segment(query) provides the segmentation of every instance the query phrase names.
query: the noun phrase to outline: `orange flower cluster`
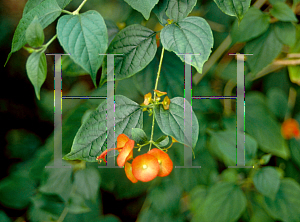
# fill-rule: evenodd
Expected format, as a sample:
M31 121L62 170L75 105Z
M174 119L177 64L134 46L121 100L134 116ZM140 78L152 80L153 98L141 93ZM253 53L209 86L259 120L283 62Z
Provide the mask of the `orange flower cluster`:
M282 136L286 139L290 139L294 137L297 139L300 139L300 135L299 124L295 119L288 119L284 121L281 127L281 132Z
M115 149L119 151L119 154L117 158L117 164L121 167L125 166L125 171L126 175L131 182L135 183L139 181L146 182L153 180L156 176L163 177L168 176L171 172L173 168L173 163L168 154L156 148L152 149L145 154L138 156L134 159L133 156L134 140L129 139L125 134L120 134L117 139L117 148L113 148L109 149L96 158L100 163L103 159L106 162L105 158L107 154L107 152L111 151ZM133 160L131 164L127 161Z
M146 106L153 102L152 95L150 92L144 95L144 102L140 105L145 106L146 104ZM169 97L167 96L166 95L164 99L161 103L163 106L165 110L168 110L169 109L170 101ZM158 90L154 90L157 96L156 100L157 102L160 101L161 98L160 97L165 95L167 94L166 92L162 92ZM148 108L144 108L143 111L146 111L147 109Z

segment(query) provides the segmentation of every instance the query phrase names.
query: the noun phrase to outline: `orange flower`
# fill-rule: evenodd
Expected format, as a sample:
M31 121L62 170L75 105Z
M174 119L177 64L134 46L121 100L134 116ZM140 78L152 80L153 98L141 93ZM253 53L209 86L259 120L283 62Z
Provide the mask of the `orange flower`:
M155 148L151 150L147 153L139 156L135 158L132 162L132 164L127 161L132 160L133 156L134 140L129 139L125 134L120 134L117 139L117 148L111 148L105 151L100 155L96 159L100 161L100 163L103 159L106 163L106 157L107 153L115 149L119 151L119 154L117 158L117 164L121 167L125 166L125 173L128 179L133 183L137 183L138 181L147 182L153 180L157 176L163 177L168 176L171 172L173 168L173 162L166 153L160 150Z
M125 162L125 173L128 179L133 183L137 183L138 181L134 176L132 172L132 164L131 164L127 162Z
M100 164L102 161L103 160L106 164L106 157L107 153L113 150L118 150L120 154L123 153L120 158L120 163L123 163L123 157L125 161L126 157L127 159L127 155L130 155L130 153L132 158L132 154L129 149L131 149L132 150L134 145L134 141L129 139L125 134L120 134L117 138L117 148L111 148L107 150L106 150L97 157L96 160L98 160ZM123 151L125 152L122 152L125 147L127 148ZM127 142L129 142L127 146L126 146ZM126 152L128 154L125 156ZM123 167L125 163L126 162L124 162ZM131 147L132 145L132 149Z
M125 164L125 162L129 161L131 158L132 160L133 154L134 140L128 140L123 148L117 158L117 162L118 166L123 167Z
M166 96L163 101L162 103L165 110L168 110L169 109L170 101L169 97L167 96Z
M284 121L281 127L281 132L282 136L286 139L290 139L294 137L298 139L300 139L300 135L299 124L295 119L288 119Z
M107 153L117 148L111 148L107 150L105 150L105 151L100 154L102 155L100 155L95 159L99 161L100 164L102 162L102 160L106 163L107 163L106 158Z
M156 148L154 148L149 151L148 150L148 154L150 154L154 156L158 161L160 166L160 170L159 171L158 176L163 177L168 176L171 172L173 169L173 163L168 154Z
M158 90L154 90L156 93L158 97L160 97L167 94L167 92L162 92Z
M117 138L117 148L121 148L125 146L126 142L130 140L125 134L120 134Z
M150 102L152 102L152 96L150 92L148 94L144 95L144 103L142 104L146 105L149 105Z
M158 175L160 168L160 166L158 160L152 155L148 154L144 154L139 156L138 156L133 160L132 165L132 171L133 175L136 179L141 181L143 182L147 182L152 180Z

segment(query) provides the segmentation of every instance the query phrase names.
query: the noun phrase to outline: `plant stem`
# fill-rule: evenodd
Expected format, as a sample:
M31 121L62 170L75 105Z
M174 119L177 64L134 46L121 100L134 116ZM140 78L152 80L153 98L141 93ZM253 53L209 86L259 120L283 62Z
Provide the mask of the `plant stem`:
M56 221L59 222L63 222L63 221L65 218L68 212L68 207L66 206L60 216L58 220Z
M74 15L78 15L80 10L81 10L81 9L87 1L88 0L83 0L83 1L80 5L72 14Z
M51 38L44 46L44 48L46 48L57 38L57 34Z
M150 142L147 142L147 143L140 145L139 146L138 152L139 150L140 152L140 149L144 146L148 145Z
M148 105L143 105L141 108L141 109L146 108L153 108L155 106L152 104Z
M155 86L155 90L157 90L158 82L160 75L162 64L162 62L164 54L164 50L165 50L163 46L162 50L159 64L157 75ZM153 139L154 128L155 120L155 115L153 111L152 129L151 132L151 137L149 142L150 142L149 150L150 150L152 145ZM156 93L154 90L154 103L156 100Z
M285 116L284 120L288 120L286 119L291 118L291 116L293 109L295 105L297 95L297 91L292 87L290 87L288 101L288 110Z
M300 58L300 53L289 53L288 55L287 53L287 58Z
M161 56L160 60L159 65L157 76L155 86L155 90L157 90L158 82L160 75L162 63L163 58L164 54L164 49L165 51L164 46L162 49ZM154 101L156 101L156 93L154 90Z
M288 65L295 66L300 64L300 59L290 60L283 60L277 59L279 60L275 60L273 63L273 64L278 65L283 65L287 66Z
M68 14L73 15L73 13L69 11L65 10L62 10L62 12Z

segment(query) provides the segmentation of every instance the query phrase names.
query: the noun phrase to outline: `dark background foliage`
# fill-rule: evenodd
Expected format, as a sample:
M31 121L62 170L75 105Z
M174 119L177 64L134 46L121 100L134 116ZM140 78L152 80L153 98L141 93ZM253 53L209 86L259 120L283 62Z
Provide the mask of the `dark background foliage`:
M85 194L75 191L74 198L69 200L70 209L63 221L172 221L202 221L201 211L208 209L209 204L203 205L208 191L221 182L237 183L245 194L247 206L241 213L235 201L210 194L208 198L216 198L215 208L220 204L238 209L233 214L239 217L223 221L299 221L299 199L293 208L291 196L300 197L300 142L294 138L288 141L282 138L279 131L272 128L273 124L277 130L287 116L294 118L300 122L300 87L289 79L295 67L281 66L269 67L275 58L282 59L289 53L299 53L299 22L293 23L297 28L297 35L290 39L286 36L277 37L282 39L277 55L269 48L276 47L273 42L265 38L263 33L241 43L234 41L240 37L233 34L233 41L220 53L215 51L222 47L228 35L234 31L237 25L237 19L223 13L212 0L199 0L191 14L205 18L213 31L214 43L212 53L219 55L219 59L210 59L204 67L204 73L201 77L193 67L193 96L223 96L224 92L231 96L236 94L235 86L230 87L236 80L236 60L227 53L248 53L253 48L258 50L259 61L255 62L247 57L245 64L246 110L246 142L253 144L249 158L249 164L264 169L269 165L272 172L266 175L279 174L281 184L279 196L287 197L287 212L274 213L272 199L255 185L254 172L249 169L227 169L232 163L227 151L232 141L225 141L220 132L235 129L235 103L228 100L193 100L193 109L198 119L200 132L195 152L194 165L201 165L202 169L175 169L167 178L156 178L153 182L132 184L126 177L123 169L97 169L98 163L85 163L78 161L64 162L73 166L74 172L63 169L55 173L45 170L44 165L52 165L53 147L53 106L54 102L53 93L53 58L47 55L47 78L41 89L41 100L37 100L32 86L27 76L25 66L29 54L24 48L14 53L5 67L1 66L0 112L1 124L0 136L1 156L0 207L0 221L39 221L60 220L67 201L62 197L68 190L64 190L80 177L85 189L89 184L97 184L94 198L83 198ZM134 24L141 24L155 31L159 31L162 27L153 12L147 22L140 13L121 0L88 0L81 11L93 9L99 12L105 20L110 42L121 28ZM145 94L151 91L154 87L158 62L161 50L161 45L154 59L144 70L129 78L116 82L116 94L121 94L141 104ZM69 153L74 137L81 124L82 117L89 110L96 108L103 100L75 100L63 100L63 155ZM13 0L0 2L0 37L1 59L3 66L9 53L14 32L22 16L25 0ZM95 89L90 76L83 73L71 60L72 64L63 68L62 94L71 96L106 95L105 86ZM162 71L158 89L167 92L170 98L183 95L183 64L172 52L165 52ZM183 145L175 144L168 153L176 165L183 165ZM45 53L61 53L65 52L56 39L47 49ZM44 30L46 43L56 32L57 20ZM152 118L144 113L144 131L150 136ZM260 9L267 14L272 7L273 1L263 3ZM74 11L81 1L73 0L65 10ZM163 134L156 125L154 137L158 138ZM85 170L86 175L93 175L86 179L78 172ZM293 8L299 21L299 5ZM269 161L261 162L269 152L271 157ZM265 180L274 184L277 176ZM220 218L208 218L207 221L220 221ZM271 28L279 22L272 18ZM255 70L268 66L270 71ZM101 69L99 69L96 81L100 81ZM233 194L239 196L239 190L232 190ZM58 178L65 178L60 183L56 184ZM292 5L293 1L287 1L287 5ZM290 152L290 156L285 158L286 152ZM266 47L264 51L256 47ZM223 184L222 191L228 189ZM292 47L291 41L297 42ZM249 23L249 29L253 28Z

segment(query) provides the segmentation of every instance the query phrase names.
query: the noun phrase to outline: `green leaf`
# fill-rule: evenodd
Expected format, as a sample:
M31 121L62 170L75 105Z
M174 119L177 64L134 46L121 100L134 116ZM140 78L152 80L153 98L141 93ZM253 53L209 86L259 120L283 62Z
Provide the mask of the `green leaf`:
M65 155L63 159L68 160L73 160L78 159L83 160L89 162L96 162L96 157L100 155L106 148L106 141L107 131L109 129L110 135L114 135L114 127L107 129L106 118L107 112L114 112L114 107L109 107L107 110L107 101L102 102L95 111L89 115L88 119L82 124L75 137L73 143L70 154ZM115 95L115 134L116 136L114 142L116 142L117 136L123 133L130 137L132 128L143 128L143 113L139 105L135 102L125 97L120 95Z
M181 197L182 197L182 190L178 185L174 184L170 181L171 182L166 182L165 184L161 184L153 189L148 196L149 200L151 203L151 207L155 212L160 213L164 213L168 212L169 214L172 213L177 213L179 209Z
M81 104L74 109L63 118L62 127L62 138L64 138L62 142L62 151L63 155L68 153L69 152L76 134L81 125L82 119L84 115L87 110L91 109L95 110L98 104L96 106L92 106L88 103L92 100L85 100L88 101L89 102L85 103ZM103 100L98 100L97 102L101 101Z
M204 205L205 199L207 195L207 190L205 186L203 185L199 185L197 186L196 186L191 190L189 194L190 200L190 210L194 213L196 218L197 218L197 214L201 214L202 213L202 209Z
M153 12L157 17L159 21L162 25L165 25L167 22L168 16L167 18L166 11L166 10L168 6L169 0L163 0L159 1L157 5L156 4L153 10Z
M298 3L299 5L300 1L300 0L293 0L293 7L296 7ZM283 1L284 0L282 0L282 1Z
M25 5L23 12L23 16L33 9L38 6L43 2L46 0L28 0ZM73 0L56 0L57 3L60 8L63 9Z
M288 110L288 98L284 91L282 89L275 87L268 90L267 95L268 98L267 103L270 110L270 111L274 113L274 115L282 120L283 120Z
M76 193L80 194L84 199L90 200L94 200L98 197L98 193L100 185L100 176L98 170L97 170L93 168L85 168L87 169L80 170L75 173L74 178L74 184L76 187Z
M144 17L147 21L149 19L151 11L158 2L160 0L145 0L141 1L131 0L125 0L132 8L140 12Z
M53 157L54 138L52 137L50 137L46 142L44 147L41 147L32 157L32 162L30 166L29 175L29 177L38 182L41 180L42 176L44 170L46 165L50 162Z
M270 17L269 15L264 13L260 10L254 7L251 7L244 16L239 25L237 20L235 21L232 27L231 35L232 35L233 42L246 42L254 38L259 36L265 32L268 28L270 23Z
M30 198L36 191L34 182L30 179L28 177L24 176L17 174L19 175L12 175L1 180L0 185L0 202L5 206L10 208L19 209L23 209L27 207L30 202Z
M289 22L298 22L298 20L295 15L292 9L286 4L282 2L278 2L276 3L275 3L270 11L270 14L276 18L281 21Z
M128 199L141 196L141 195L145 194L152 183L137 183L133 184L127 177L123 169L117 168L100 168L99 170L102 178L106 181L102 183L101 184L101 189L102 189L111 193L113 193L116 198L120 200L121 199ZM133 187L130 190L129 187Z
M167 135L172 136L180 143L185 144L185 139L188 140L188 138L185 138L184 131L184 109L191 110L191 105L187 101L184 105L184 98L180 97L176 97L172 99L168 110L164 110L163 105L156 106L154 109L155 118L162 132ZM192 134L191 141L189 140L186 145L192 148L195 147L198 139L199 129L199 124L196 116L193 110L192 115Z
M274 221L271 217L263 208L263 202L264 196L256 192L252 191L253 192L249 193L248 199L250 199L251 205L250 204L253 213L251 215L250 221L248 222L274 222Z
M266 154L261 157L262 163L260 164L264 165L267 165L270 160L272 156L272 154Z
M219 131L215 132L213 131L209 131L212 137L211 138L211 146L210 144L211 149L213 149L215 154L228 165L235 165L236 163L236 137L237 139L236 131L231 130L227 130L225 131ZM255 157L257 149L257 143L255 139L249 135L245 133L245 163L247 163L252 159ZM243 134L242 133L238 131L238 136L243 136Z
M169 142L169 137L164 135L162 136L158 139L156 139L158 140L154 142L160 147L163 147L167 145Z
M19 158L23 160L23 161L31 159L36 151L39 150L39 149L42 144L40 138L36 135L31 132L29 132L24 129L14 129L9 131L6 135L7 144L6 149L9 157L14 158Z
M300 187L298 183L294 180L289 178L284 178L286 179L282 179L280 183L280 187L274 200L268 197L264 198L266 209L270 215L276 219L281 220L287 222L295 222L299 221L300 215Z
M288 66L289 75L291 82L295 83L299 85L300 85L300 67L299 65L297 66ZM290 53L299 53L300 51L300 27L298 24L296 27L296 42L292 48L290 49Z
M205 140L201 141L203 144L199 144L201 139L199 136L199 140L195 149L196 157L193 161L193 166L202 166L201 174L199 173L195 173L194 169L188 168L184 168L173 170L170 175L173 181L177 184L181 186L186 192L190 192L196 185L203 184L209 186L215 183L219 174L217 165L217 161L213 158L209 151L205 147ZM184 151L181 144L176 143L172 145L172 149L168 150L169 155L173 162L175 166L182 165L184 164ZM203 166L204 162L206 167L205 169ZM173 151L174 155L171 155Z
M62 74L64 75L73 76L77 76L86 75L89 73L80 66L74 62L70 56L62 56L61 60L62 68Z
M243 16L246 12L250 6L251 0L214 0L218 7L226 14L231 16L235 16L240 20L242 20Z
M38 17L36 16L28 27L25 35L27 43L32 47L36 47L35 48L39 47L43 44L44 40L44 34L43 29L41 25L38 20Z
M192 10L196 4L197 2L197 0L169 0L169 2L166 11L167 16L175 22L177 23L186 18L188 15Z
M290 147L292 160L298 165L299 168L300 166L300 140L295 140L297 139L293 138L290 141Z
M260 94L256 93L247 93L245 102L246 106L245 119L245 131L255 138L258 143L260 149L267 153L271 153L274 155L287 159L289 156L289 150L286 143L281 134L281 126L270 113L265 106L266 102L264 97Z
M30 11L39 5L46 0L28 0L25 5L24 10L23 8L23 13L22 17L28 13Z
M256 208L253 213L253 217L252 215L250 222L274 222L274 221L264 210L260 208Z
M88 207L90 209L89 212L78 214L67 214L67 215L63 221L66 222L102 222L101 218L103 214L102 206L103 206L102 202L102 198L100 195L96 201L96 202L84 200L86 201L84 203L78 200L75 200L77 201L72 203L76 204L72 206L76 207L75 206L79 207L76 209L81 210L87 210ZM115 221L113 222L117 222L119 221Z
M73 0L56 0L59 6L63 9L68 5L69 5L69 3Z
M277 22L274 24L275 26L274 30L277 37L281 43L287 45L292 46L295 44L296 40L296 29L294 25L290 22Z
M299 65L297 66L288 66L289 75L291 82L296 84L300 85L300 67Z
M151 206L147 206L140 212L138 216L137 221L148 222L158 222L165 221L180 222L184 221L184 219L183 215L177 214L176 215L172 215L169 213L159 213L154 210Z
M274 24L271 24L268 30L262 35L248 42L247 43L245 47L245 53L248 54L253 54L252 56L248 56L247 59L247 63L248 63L251 70L252 74L256 74L272 62L278 55L281 51L282 47L282 43L278 40L274 31Z
M239 218L246 208L246 198L243 192L238 186L233 183L227 182L221 182L212 186L205 200L203 208L202 215L205 222L228 222L235 221Z
M39 52L34 52L29 56L27 61L26 64L26 69L28 77L34 87L36 96L40 101L40 90L46 78L47 72L47 64L46 57L43 51Z
M65 15L61 17L58 21L57 28L57 34L59 42L67 53L70 53L70 57L79 65L90 74L93 81L94 85L96 85L96 78L97 72L101 65L103 60L104 56L98 54L104 54L106 51L108 42L108 38L107 29L104 20L100 14L96 11L91 10L84 13L77 15Z
M86 213L92 210L86 205L85 200L82 196L75 193L72 193L69 200L68 208L68 212L74 214L81 214Z
M239 176L237 170L232 168L228 168L224 170L223 170L221 174L222 180L223 181L232 182L234 183L238 181L239 180Z
M106 28L107 26L108 36L108 45L110 44L118 32L120 31L118 27L115 23L116 22L114 22L110 20L105 20Z
M0 221L3 222L10 222L11 221L9 217L6 215L4 211L0 211Z
M298 167L292 162L294 161L286 161L280 160L285 164L285 168L284 170L279 168L278 171L281 175L282 178L283 176L283 175L287 178L291 178L295 179L299 184L300 178L300 172Z
M211 52L211 48L213 47L213 36L210 27L206 21L202 18L198 17L187 17L181 21L177 24L172 24L168 25L162 29L161 34L161 41L166 50L175 52L177 54L185 54L189 53L196 54L201 54L199 55L191 55L192 61L191 65L195 67L199 73L202 73L202 68L204 63L208 58ZM178 55L183 62L184 60L184 55Z
M18 25L16 29L13 37L11 50L10 54L17 51L23 47L26 43L26 41L25 34L28 27L31 23L35 16L37 16L42 27L42 28L46 28L49 25L61 14L61 10L62 10L58 5L56 1L57 0L45 0L25 15L23 16Z
M32 204L29 210L30 221L36 222L43 221L50 221L54 219L58 220L59 214L60 216L65 206L65 204L63 200L57 195L52 195L40 193L37 193L36 195L31 198Z
M82 121L87 110L91 110L94 111L99 105L100 101L104 101L104 99L87 99L84 103L79 105L64 116L62 124L62 138L64 138L62 141L62 154L64 155L68 153L69 153L73 143L74 137L75 137L78 130L82 124ZM103 86L103 87L95 89L90 93L87 95L90 96L106 97L107 93L107 85ZM75 91L73 95L85 95L87 94L83 94L87 89L80 84L78 85L79 89L83 89L83 91ZM69 100L72 103L68 104L68 107L72 107L72 104L74 104L74 102ZM67 100L64 104L68 102ZM52 149L51 147L52 151L53 153L53 147ZM73 89L75 88L74 86Z
M133 128L131 132L133 140L138 144L142 145L142 144L146 143L148 139L147 140L147 136L143 129L137 128Z
M275 4L278 2L283 2L283 3L287 0L268 0L270 4L274 5Z
M273 167L271 167L267 166L257 171L253 178L253 182L256 188L259 192L265 196L270 198L274 200L275 197L279 189L280 183L280 176L276 169Z
M129 77L135 74L145 68L153 59L156 53L157 49L156 40L155 35L156 33L149 29L139 24L130 25L119 32L111 43L108 49L107 54L124 54L122 55L114 55L115 73L115 80L121 80ZM107 81L107 60L105 60L104 63L100 82L100 86Z
M72 186L72 169L71 167L69 168L46 168L44 172L44 178L38 191L49 194L54 194L58 195L65 201L67 201L70 195L71 190Z

